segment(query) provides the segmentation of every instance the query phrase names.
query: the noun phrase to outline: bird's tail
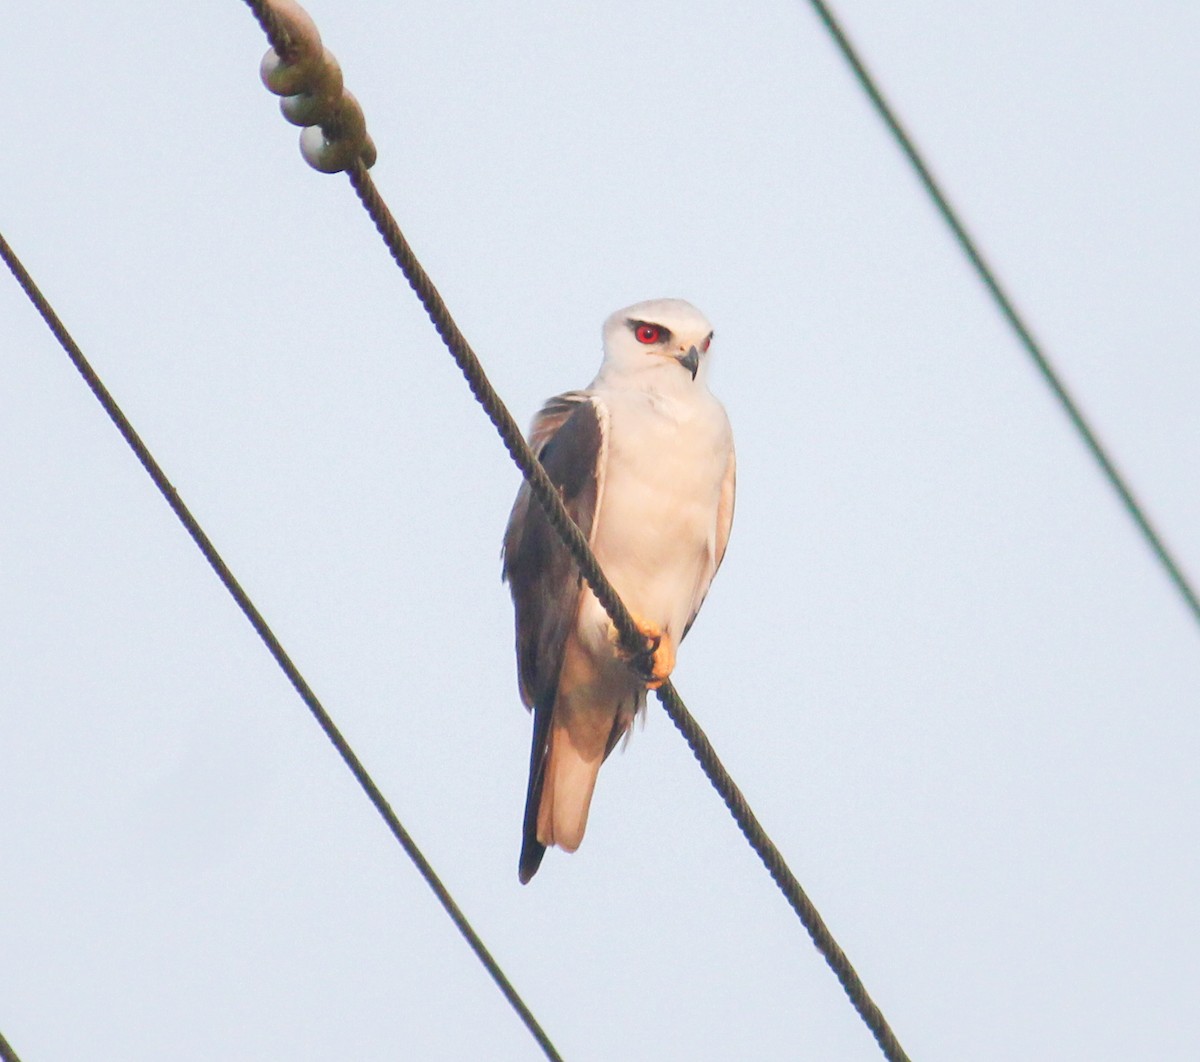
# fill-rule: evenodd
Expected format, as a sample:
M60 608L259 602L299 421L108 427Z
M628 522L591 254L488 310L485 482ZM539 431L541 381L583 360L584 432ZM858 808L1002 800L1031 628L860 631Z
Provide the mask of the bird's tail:
M527 883L537 871L547 846L556 845L570 852L575 851L583 839L591 800L600 767L626 726L614 707L597 708L573 706L568 698L561 698L556 711L553 705L535 708L535 721L519 874L522 883Z

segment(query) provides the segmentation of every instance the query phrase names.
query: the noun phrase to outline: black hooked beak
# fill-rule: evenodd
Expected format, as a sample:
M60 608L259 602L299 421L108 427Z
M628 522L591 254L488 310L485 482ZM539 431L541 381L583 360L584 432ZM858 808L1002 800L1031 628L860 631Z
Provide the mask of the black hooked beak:
M700 353L694 344L685 355L681 355L676 359L680 365L687 369L690 373L693 380L695 379L699 367Z

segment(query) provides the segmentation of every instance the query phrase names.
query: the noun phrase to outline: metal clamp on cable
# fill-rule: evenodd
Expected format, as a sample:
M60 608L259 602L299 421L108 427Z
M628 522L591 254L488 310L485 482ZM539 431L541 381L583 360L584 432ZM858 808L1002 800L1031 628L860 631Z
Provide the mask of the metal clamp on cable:
M260 70L262 80L270 92L283 97L280 106L284 119L303 128L300 141L301 153L307 162L321 172L334 173L349 169L359 158L368 169L376 161L376 148L367 133L362 109L352 94L344 89L342 73L336 59L322 44L318 30L308 14L293 0L270 0L270 7L286 30L291 57L285 61L273 48L264 55Z

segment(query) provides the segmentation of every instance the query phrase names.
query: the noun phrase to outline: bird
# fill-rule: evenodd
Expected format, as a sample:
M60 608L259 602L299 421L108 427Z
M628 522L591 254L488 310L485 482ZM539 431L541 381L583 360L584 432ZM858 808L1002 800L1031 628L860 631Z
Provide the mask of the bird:
M691 628L726 551L734 513L736 462L731 428L725 409L707 386L713 327L701 312L683 299L656 299L617 310L603 323L603 361L591 385L549 398L533 420L528 441L645 640L643 652L623 651L615 626L586 583L526 483L519 489L504 535L501 570L513 596L519 693L534 719L518 875L522 885L532 880L549 845L574 853L582 841L599 768L645 705L647 690L660 688L673 671L678 646Z

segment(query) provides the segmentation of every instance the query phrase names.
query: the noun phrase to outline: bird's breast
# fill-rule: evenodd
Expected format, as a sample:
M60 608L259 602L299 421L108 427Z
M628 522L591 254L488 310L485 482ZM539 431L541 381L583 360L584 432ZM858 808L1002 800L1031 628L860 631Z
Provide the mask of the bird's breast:
M710 562L722 485L732 447L728 422L720 404L708 393L693 401L670 401L654 395L637 394L608 399L608 437L602 497L593 542L599 561L627 605L645 619L674 628L686 621L700 573Z

